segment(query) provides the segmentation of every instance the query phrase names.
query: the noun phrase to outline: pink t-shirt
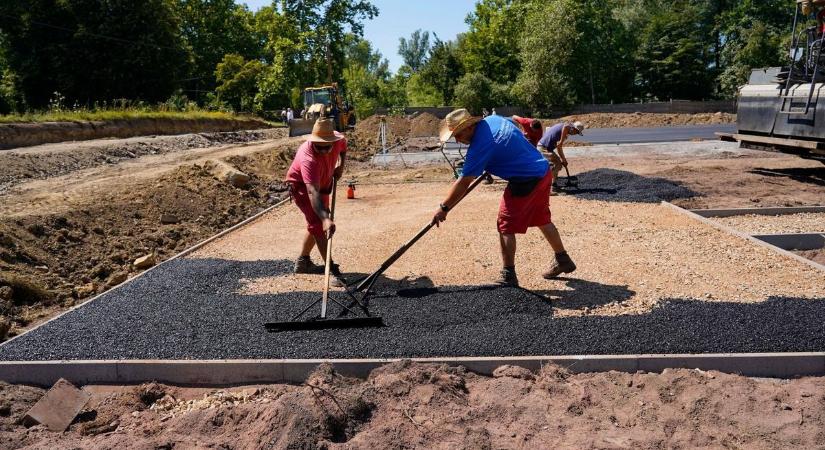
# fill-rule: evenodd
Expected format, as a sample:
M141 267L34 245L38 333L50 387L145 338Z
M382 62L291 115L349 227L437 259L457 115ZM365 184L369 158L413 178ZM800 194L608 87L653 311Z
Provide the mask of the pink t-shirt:
M308 141L302 144L298 149L295 157L286 175L286 181L289 182L318 185L322 189L328 188L331 184L334 170L340 154L346 153L347 147L346 139L341 139L333 144L332 150L325 155L315 151L312 143Z

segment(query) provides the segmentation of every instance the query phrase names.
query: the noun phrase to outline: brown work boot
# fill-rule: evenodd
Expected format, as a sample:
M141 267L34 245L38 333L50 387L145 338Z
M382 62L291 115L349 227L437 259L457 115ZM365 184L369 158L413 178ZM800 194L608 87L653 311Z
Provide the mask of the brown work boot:
M338 264L331 263L330 272L331 277L330 278L330 286L335 287L345 287L346 285L345 281L341 272Z
M312 261L310 256L299 256L295 262L294 269L294 274L322 274L324 270L322 266L315 265Z
M576 266L575 264L566 252L564 252L555 254L555 261L548 271L543 274L543 278L548 279L556 278L558 276L564 273L570 273L576 270Z
M503 287L517 287L519 284L517 276L514 267L505 267L501 269L499 278L494 282L495 285Z

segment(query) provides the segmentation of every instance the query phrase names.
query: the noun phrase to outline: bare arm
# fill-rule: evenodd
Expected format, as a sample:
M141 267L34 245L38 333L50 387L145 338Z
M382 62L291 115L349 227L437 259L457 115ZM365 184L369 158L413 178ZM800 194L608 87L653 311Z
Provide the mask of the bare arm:
M331 237L335 230L335 225L330 216L331 214L329 210L324 204L322 198L321 190L319 184L307 184L306 186L308 195L315 214L322 220L324 230L328 237Z
M557 149L560 159L565 167L567 166L567 160L563 148L564 144L569 136L569 131L567 126L563 126L562 133L556 149Z
M446 198L442 203L444 205L449 209L453 207L464 197L470 184L474 181L476 177L470 176L462 177L455 181L451 187ZM433 222L437 225L445 220L447 215L447 211L443 211L440 207L433 216Z
M345 169L346 153L341 153L339 157L339 164L336 168L334 173L334 177L337 179L343 178L342 177Z

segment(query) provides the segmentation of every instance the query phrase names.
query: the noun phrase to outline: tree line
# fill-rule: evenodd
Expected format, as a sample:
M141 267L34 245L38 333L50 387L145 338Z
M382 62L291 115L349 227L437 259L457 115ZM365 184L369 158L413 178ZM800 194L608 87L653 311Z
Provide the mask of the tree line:
M363 36L363 23L378 16L379 10L368 0L276 0L255 13L231 0L68 0L2 0L0 7L0 107L1 113L46 108L56 100L88 108L122 98L153 103L184 99L208 108L260 112L290 106L300 109L302 88L338 80L362 116L381 106L461 105L475 110L494 105L519 105L544 113L578 104L652 100L732 98L752 67L779 65L785 62L795 1L783 0L479 0L466 19L467 31L450 41L422 29L398 41L404 65L392 73L386 59Z

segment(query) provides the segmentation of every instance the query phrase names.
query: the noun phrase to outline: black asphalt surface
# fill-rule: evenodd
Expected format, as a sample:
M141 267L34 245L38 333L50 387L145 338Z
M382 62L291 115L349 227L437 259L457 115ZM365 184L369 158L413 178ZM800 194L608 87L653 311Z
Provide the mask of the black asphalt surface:
M666 127L636 128L598 128L586 129L583 136L573 136L570 140L589 142L593 144L617 144L688 141L696 139L707 140L717 140L716 132L735 133L737 129L736 124L723 124L719 125L693 125Z
M694 197L700 194L676 182L662 178L641 176L628 171L604 168L591 170L577 174L578 186L569 186L564 169L560 174L556 191L582 198L592 200L643 203L659 203L663 201L671 201L676 199Z
M292 265L289 261L238 262L216 259L175 259L135 281L1 346L1 360L328 358L668 353L760 352L818 351L825 349L825 299L772 298L764 303L742 304L719 301L669 300L648 314L634 316L555 318L553 308L578 309L595 306L594 298L602 302L621 301L633 295L627 288L571 279L566 281L571 290L545 292L556 299L551 302L521 289L472 286L429 288L421 284L387 292L387 287L398 283L384 283L383 293L372 300L372 310L384 317L385 328L268 333L263 322L284 320L318 297L320 292L299 292L277 295L240 295L241 280L287 273Z

